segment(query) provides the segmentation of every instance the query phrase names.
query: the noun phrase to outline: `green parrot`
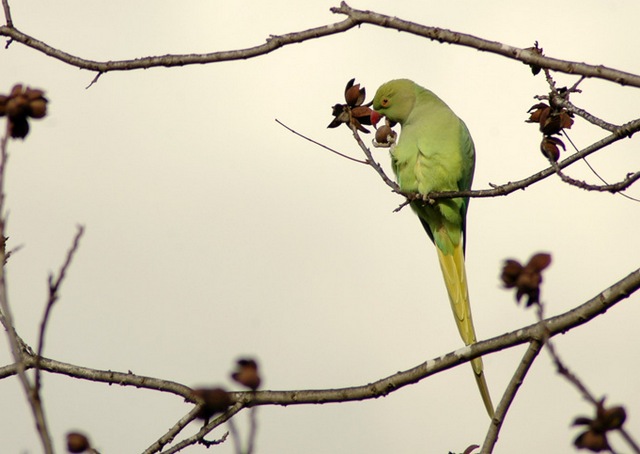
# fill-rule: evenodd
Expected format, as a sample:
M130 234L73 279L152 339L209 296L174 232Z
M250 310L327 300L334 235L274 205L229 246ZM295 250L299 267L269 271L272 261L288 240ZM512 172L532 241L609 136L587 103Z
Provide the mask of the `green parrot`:
M458 191L471 189L475 162L475 154L473 141L465 124L443 101L432 92L407 79L391 80L379 87L373 100L371 120L374 125L384 116L390 121L401 124L401 133L397 144L391 149L392 167L401 190L426 195L433 191ZM419 218L431 241L435 244L448 295L458 329L466 346L477 341L470 308L464 257L465 249L463 238L465 233L468 198L440 199L433 205L419 201L411 202L411 207ZM482 358L476 358L471 363L478 386L489 417L493 417L494 411L484 374Z

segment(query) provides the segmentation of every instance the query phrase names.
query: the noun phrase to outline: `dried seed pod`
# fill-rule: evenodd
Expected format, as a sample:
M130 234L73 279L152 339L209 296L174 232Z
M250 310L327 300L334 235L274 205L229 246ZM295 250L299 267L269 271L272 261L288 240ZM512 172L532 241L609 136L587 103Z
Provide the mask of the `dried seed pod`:
M91 448L88 438L84 435L80 433L76 432L71 432L67 434L67 450L71 453L82 453L86 451Z
M201 388L193 390L193 394L195 398L202 401L203 405L198 415L199 418L204 419L208 419L218 413L223 413L231 406L232 402L231 397L228 392L221 388Z
M390 141L390 137L395 137L395 133L389 125L385 124L376 129L375 140L380 144L388 144Z
M236 372L232 373L232 379L246 387L255 391L259 388L261 382L261 378L258 372L258 366L255 360L251 359L241 359L237 361L237 367Z

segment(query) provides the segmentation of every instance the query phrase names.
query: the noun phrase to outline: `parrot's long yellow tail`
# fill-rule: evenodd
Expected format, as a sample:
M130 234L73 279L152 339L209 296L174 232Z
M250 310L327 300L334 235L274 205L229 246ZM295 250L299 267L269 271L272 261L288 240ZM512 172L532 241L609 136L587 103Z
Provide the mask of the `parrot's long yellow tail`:
M457 326L465 345L469 345L476 342L476 337L471 314L468 291L464 257L462 242L455 247L452 255L446 255L437 247L439 261ZM494 416L494 409L491 400L488 387L483 372L483 363L481 358L475 358L471 363L479 390L485 406L488 413L491 418Z

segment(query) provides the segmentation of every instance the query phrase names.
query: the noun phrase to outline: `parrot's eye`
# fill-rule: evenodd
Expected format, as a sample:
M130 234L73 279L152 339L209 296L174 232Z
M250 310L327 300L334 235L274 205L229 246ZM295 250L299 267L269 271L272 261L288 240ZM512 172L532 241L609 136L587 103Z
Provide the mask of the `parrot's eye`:
M383 97L380 103L382 107L387 107L389 104L389 99L385 97L384 99Z

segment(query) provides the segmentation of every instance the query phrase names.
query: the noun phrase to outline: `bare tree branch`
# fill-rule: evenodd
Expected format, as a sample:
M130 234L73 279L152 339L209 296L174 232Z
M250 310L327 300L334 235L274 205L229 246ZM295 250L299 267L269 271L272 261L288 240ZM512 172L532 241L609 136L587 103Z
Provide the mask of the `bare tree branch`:
M8 2L8 0L2 0L2 4L4 12L6 24L9 27L13 27L13 23L11 15L10 8Z
M279 120L275 119L276 122L294 134L306 140L327 150L339 156L358 163L367 165L368 162L357 159L342 153L332 148L327 146L304 135L291 128Z
M26 345L18 335L15 329L9 304L5 268L7 259L6 254L6 219L4 215L4 207L5 191L4 193L6 167L8 158L7 144L9 135L9 122L7 122L6 133L0 140L0 257L0 310L2 314L1 320L7 333L11 352L15 362L16 371L33 414L36 426L45 454L53 454L53 444L48 429L43 406L39 394L26 373L27 367L25 363L29 353Z
M41 377L39 365L39 360L42 356L44 348L45 332L51 311L59 296L58 291L65 277L74 255L79 247L79 242L84 232L84 227L79 225L71 247L68 251L65 261L59 271L58 276L54 281L53 276L49 276L49 296L43 317L41 322L38 341L35 370L35 379L34 392L38 394L41 386Z
M542 340L532 340L516 371L512 377L497 408L488 431L480 454L488 454L492 452L498 437L499 432L503 424L510 406L514 399L516 394L523 382L525 377L534 361L537 357L543 345Z
M197 435L174 446L166 452L178 452L177 447L197 443L198 436L202 437L244 408L262 405L288 405L317 404L366 400L387 395L405 386L417 383L430 376L455 367L472 359L525 343L537 342L546 335L550 337L566 332L589 321L628 297L640 288L640 269L638 269L589 300L568 312L493 338L465 347L428 361L409 369L365 385L345 388L313 390L238 392L230 393L236 403L229 411L205 425ZM168 392L182 397L189 402L194 402L192 388L171 381L119 372L97 370L68 364L42 357L40 364L41 370L88 380ZM193 410L173 428L144 452L148 454L159 451L177 435L196 415L197 411ZM36 359L34 355L26 355L21 362L0 368L0 379L18 373L21 368L27 369L35 367Z
M546 57L532 49L522 49L494 41L487 40L470 35L434 27L424 26L397 18L373 12L354 9L348 6L345 2L341 2L340 7L330 8L332 12L346 15L356 23L361 24L366 23L409 33L443 43L447 43L469 47L482 51L486 51L528 64L565 73L609 80L619 84L640 87L640 76L599 65L591 65L584 63L562 60Z
M408 201L421 200L428 202L438 199L460 197L474 197L481 198L488 197L505 196L517 190L524 189L556 173L558 169L563 169L599 150L608 146L623 138L629 137L640 129L640 119L636 119L616 128L612 134L571 155L562 161L524 179L500 185L493 185L492 189L457 191L433 192L425 196L418 193L405 193L400 191L396 183L388 178L382 169L378 166L372 166L387 185L395 192L405 196ZM603 191L613 191L625 189L640 178L634 174L617 184L603 186ZM376 162L370 157L370 151L354 131L355 138L363 152L371 162Z
M105 72L144 69L155 67L171 67L254 58L271 52L285 46L344 32L364 24L369 24L405 32L440 42L469 47L488 52L519 61L523 63L566 73L607 80L623 85L640 87L640 76L600 65L595 65L546 57L531 49L524 49L462 33L439 28L421 25L393 17L369 11L358 10L350 7L343 1L339 7L330 8L332 12L348 16L346 20L297 32L270 36L265 43L249 48L200 54L178 54L146 57L127 60L101 62L82 58L69 54L18 30L9 20L7 0L3 0L8 25L0 26L0 36L5 36L24 45L70 65L80 68L98 72L98 76Z
M26 34L11 26L0 26L0 36L6 36L24 45L70 65L99 73L94 82L103 73L114 71L124 71L157 67L172 67L196 64L204 64L253 58L267 54L284 46L343 32L358 25L348 18L340 22L306 30L282 35L272 35L267 39L266 43L249 48L200 54L172 54L139 58L127 60L101 62L78 57L53 47L46 43Z

